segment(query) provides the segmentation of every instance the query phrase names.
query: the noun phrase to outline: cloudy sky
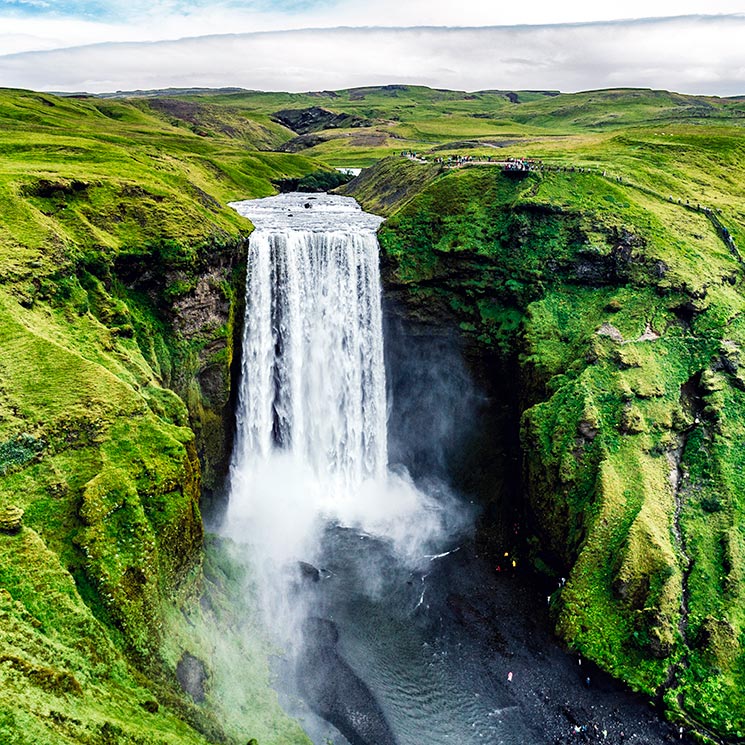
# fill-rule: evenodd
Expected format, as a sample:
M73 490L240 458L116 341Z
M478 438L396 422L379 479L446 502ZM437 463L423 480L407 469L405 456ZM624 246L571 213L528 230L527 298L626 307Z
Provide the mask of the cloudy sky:
M590 3L585 0L512 0L374 0L157 0L0 0L0 86L53 90L86 90L92 92L174 86L225 86L296 91L399 82L472 90L490 88L545 88L570 90L622 86L660 87L684 92L729 95L745 94L745 0L627 0L622 3Z

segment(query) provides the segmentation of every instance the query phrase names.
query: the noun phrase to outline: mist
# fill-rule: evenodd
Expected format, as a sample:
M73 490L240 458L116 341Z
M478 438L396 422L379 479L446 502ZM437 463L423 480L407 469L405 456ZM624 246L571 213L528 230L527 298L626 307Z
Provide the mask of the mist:
M282 617L286 641L293 642L305 611L294 602L300 564L322 567L325 544L334 530L349 530L378 544L378 552L411 571L439 552L466 523L445 480L446 449L453 443L455 415L463 414L464 398L472 390L454 355L418 353L396 367L408 381L396 376L396 393L386 382L378 250L374 231L381 219L363 214L351 199L284 195L233 205L258 226L250 238L243 373L240 392L236 446L231 471L230 498L222 532L244 548L247 558L256 569L266 612L276 630ZM389 468L390 408L400 404L401 415L394 416L394 468ZM379 589L378 562L370 558L365 586ZM402 442L411 442L412 451L403 451ZM421 487L428 476L430 491Z
M386 611L380 623L405 623L427 608L427 579L438 561L457 550L471 528L475 510L450 487L447 464L477 396L453 340L440 340L437 345L408 344L401 328L391 335L391 347L385 351L376 229L381 219L363 214L352 200L336 197L283 195L232 205L256 224L249 247L243 363L229 501L220 533L230 541L232 560L246 572L245 596L250 596L274 645L283 652L273 665L278 687L289 712L302 717L317 742L339 730L352 744L383 745L397 742L388 723L394 715L362 678L367 651L354 666L347 660L349 639L367 624L352 617L362 607L377 615L394 602L395 612Z

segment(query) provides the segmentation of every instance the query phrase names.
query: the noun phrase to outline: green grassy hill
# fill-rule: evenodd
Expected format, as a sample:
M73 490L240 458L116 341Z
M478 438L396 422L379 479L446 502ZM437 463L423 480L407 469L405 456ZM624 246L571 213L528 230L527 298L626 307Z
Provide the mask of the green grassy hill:
M248 665L236 672L220 636L238 621L230 607L249 581L236 575L225 546L204 541L200 507L209 509L223 484L232 433L230 401L243 304L245 238L252 226L227 207L227 201L274 194L276 185L338 166L373 166L343 189L389 219L381 232L389 282L418 317L458 325L465 338L519 382L518 405L505 425L522 431L525 538L521 556L541 571L570 579L552 600L558 632L574 647L633 686L664 701L669 713L719 737L743 737L745 489L741 448L745 415L741 362L745 225L745 102L644 90L462 93L407 85L304 94L234 91L81 98L0 89L0 527L24 509L21 532L0 531L0 741L12 743L92 743L305 742L297 725L284 718L269 687L265 645L257 631L235 640ZM493 165L449 168L446 159L455 153L479 159L531 158L543 161L543 170L512 177ZM186 653L202 661L208 674L204 701L196 701L179 687L177 670ZM248 598L240 615L255 625ZM416 151L424 164L403 157L401 151Z
M584 134L590 136L632 128L654 129L666 125L691 123L709 128L742 124L745 113L744 100L684 95L641 89L623 89L559 95L555 92L510 92L490 91L469 93L400 85L303 94L244 92L221 94L200 94L183 97L196 104L218 104L270 127L273 113L280 110L319 107L337 113L345 113L369 121L371 125L344 130L321 130L315 133L330 139L311 148L306 152L335 165L369 165L379 158L404 149L425 150L451 142L483 142L491 151L513 140L524 140L530 145L530 139Z
M235 322L242 312L242 245L250 226L225 205L229 200L273 193L272 179L299 177L318 168L305 158L255 150L266 144L264 128L246 126L229 137L205 139L131 103L112 101L81 101L25 92L0 91L0 340L0 513L12 506L26 512L18 535L0 534L0 688L0 741L11 743L174 743L242 741L253 735L268 743L304 742L298 726L286 721L268 687L268 668L260 650L244 650L247 683L258 689L255 711L240 701L231 712L222 711L217 659L208 641L237 619L214 611L231 586L220 572L204 575L200 497L223 480L232 425L229 408ZM214 687L199 708L179 687L175 670L185 651L210 661Z

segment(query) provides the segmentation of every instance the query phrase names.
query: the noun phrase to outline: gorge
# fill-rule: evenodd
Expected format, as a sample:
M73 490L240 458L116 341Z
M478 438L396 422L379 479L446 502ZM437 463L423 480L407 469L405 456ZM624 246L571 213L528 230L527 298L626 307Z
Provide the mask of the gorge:
M467 430L481 398L460 358L455 335L428 352L426 339L448 330L433 328L419 343L404 330L387 354L389 369L406 377L398 392L386 385L378 247L375 233L381 219L360 211L353 199L322 194L286 194L231 205L255 224L248 248L243 358L229 502L223 532L239 544L238 555L254 572L265 620L284 656L277 670L289 712L299 715L314 741L372 745L502 742L511 744L569 740L580 732L588 743L626 737L650 743L670 741L674 732L586 661L584 668L550 641L544 610L535 607L540 591L531 591L529 576L516 574L513 560L502 559L496 585L488 561L475 555L473 541L474 504L453 492L443 450L457 451L452 433ZM389 471L388 424L407 430L399 434L408 447L420 450ZM420 431L401 423L401 405L409 418L426 420ZM525 614L544 616L524 640ZM334 726L329 730L313 713ZM408 468L419 475L415 485Z
M12 743L214 743L283 745L447 742L579 742L666 741L738 742L743 735L743 424L743 224L741 102L640 90L563 94L437 91L399 86L294 95L231 91L110 99L1 91L0 116L8 138L0 168L0 655L0 740ZM272 114L317 106L319 97L349 132L336 126L303 143ZM365 169L335 194L271 195L288 184L321 184L336 179L332 167ZM541 166L512 173L491 158L497 147L503 159L529 156Z

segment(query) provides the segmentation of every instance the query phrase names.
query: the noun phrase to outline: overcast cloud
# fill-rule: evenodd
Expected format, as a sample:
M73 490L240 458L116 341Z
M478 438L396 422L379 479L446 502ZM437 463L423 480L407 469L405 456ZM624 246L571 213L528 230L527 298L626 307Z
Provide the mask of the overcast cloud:
M664 88L683 92L728 95L745 94L745 17L692 17L661 20L571 25L482 28L331 29L214 36L163 42L105 44L51 51L0 56L0 86L44 90L100 92L141 88L238 86L251 89L300 91L403 82L467 90L489 89L557 89L568 91L624 86Z
M0 54L113 41L152 41L215 34L349 26L405 27L414 26L499 26L523 24L538 25L679 16L701 14L735 14L745 12L745 0L626 0L622 3L575 0L523 0L508 2L503 0L315 0L0 0Z
M524 0L508 3L501 0L249 0L0 0L0 85L62 91L85 90L93 92L152 87L232 86L296 91L383 83L406 82L463 89L506 88L546 88L573 90L613 86L651 86L688 92L728 95L745 93L745 0L708 0L703 16L701 0L627 0L623 3L590 3L585 0Z

